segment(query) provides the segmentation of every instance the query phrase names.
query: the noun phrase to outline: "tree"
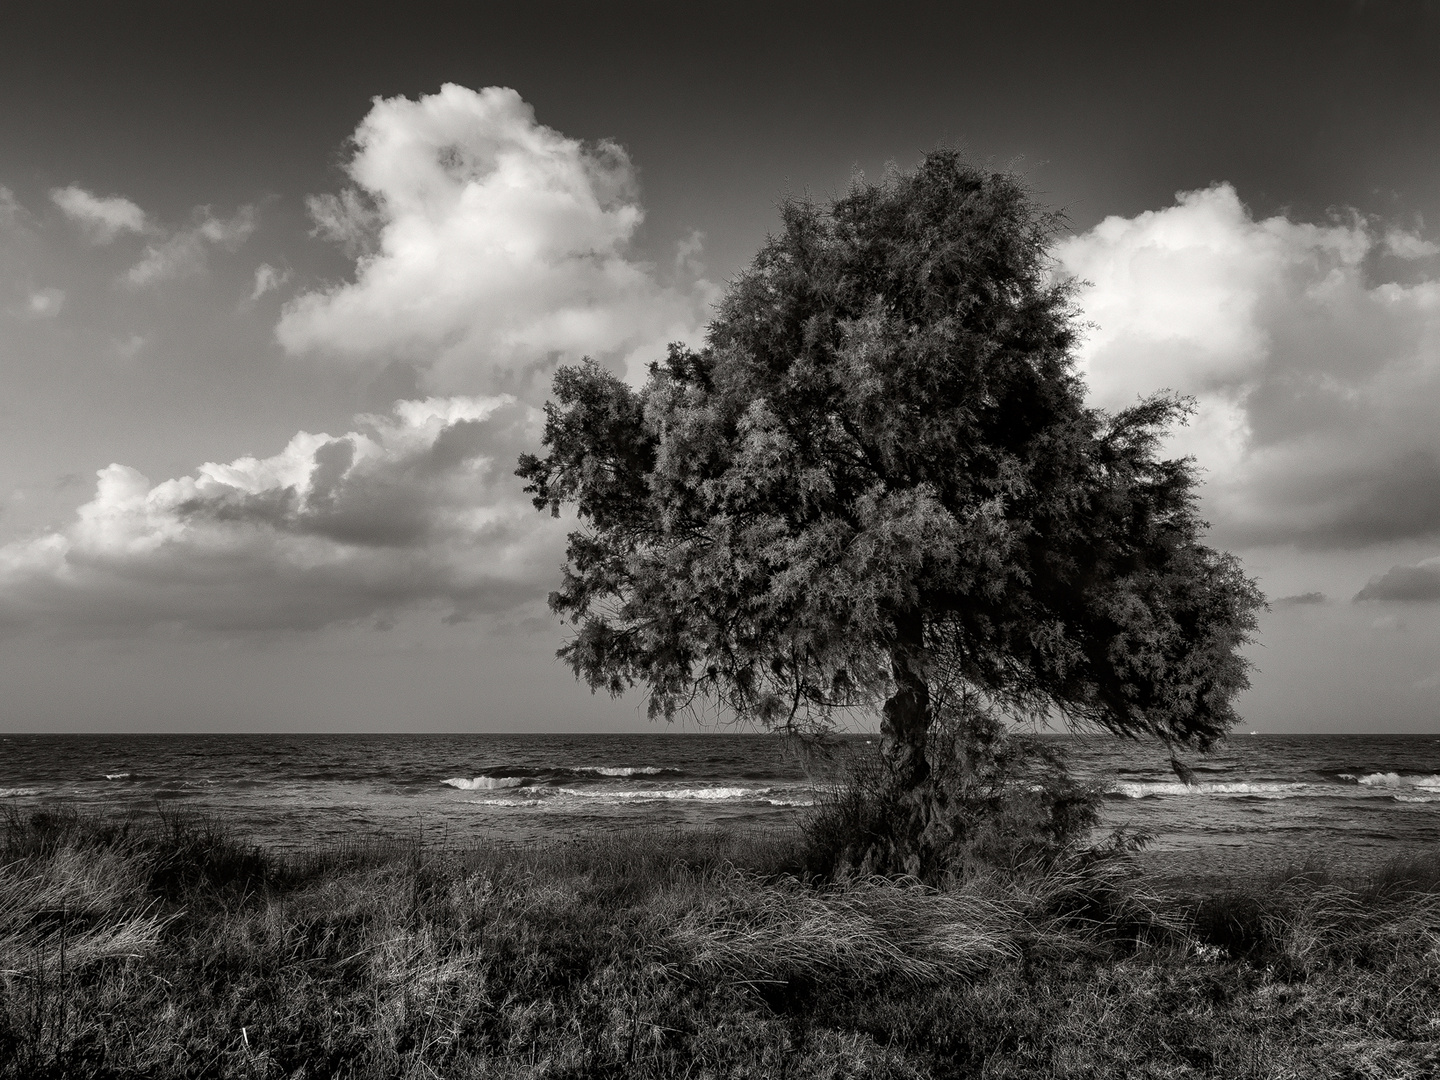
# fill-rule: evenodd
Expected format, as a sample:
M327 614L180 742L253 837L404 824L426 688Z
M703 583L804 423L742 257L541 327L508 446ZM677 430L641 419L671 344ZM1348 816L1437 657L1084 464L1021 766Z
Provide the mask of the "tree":
M1112 415L1086 407L1073 359L1078 321L1072 286L1052 276L1046 250L1058 226L1013 176L980 170L944 149L878 184L860 182L828 207L793 199L782 205L783 228L729 287L700 351L673 345L639 392L590 361L557 372L544 434L545 457L523 456L519 470L538 508L578 510L562 583L549 604L577 630L559 654L595 689L648 688L652 716L710 699L767 725L807 730L829 723L837 709L881 708L884 752L902 788L918 789L927 778L926 742L936 710L944 701L982 699L994 708L1206 749L1234 724L1233 697L1248 684L1240 647L1249 640L1263 598L1233 557L1203 545L1192 461L1158 459L1163 434L1188 414L1187 401L1162 393Z

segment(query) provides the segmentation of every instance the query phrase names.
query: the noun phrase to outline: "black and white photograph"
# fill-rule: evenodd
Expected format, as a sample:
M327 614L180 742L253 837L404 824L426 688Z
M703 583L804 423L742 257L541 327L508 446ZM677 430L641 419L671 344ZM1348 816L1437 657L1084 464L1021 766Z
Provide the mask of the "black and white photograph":
M1440 1076L1440 3L1416 0L609 3L57 0L0 5L0 1080L766 1080L1407 1079Z

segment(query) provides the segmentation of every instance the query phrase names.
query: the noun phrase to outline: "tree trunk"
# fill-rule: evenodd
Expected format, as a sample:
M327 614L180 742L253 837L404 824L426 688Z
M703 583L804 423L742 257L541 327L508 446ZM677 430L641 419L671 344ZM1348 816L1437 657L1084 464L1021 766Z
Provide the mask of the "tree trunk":
M896 690L883 706L881 727L882 753L894 772L897 781L905 790L914 790L922 784L930 772L926 756L926 742L931 719L929 688L924 673L924 641L923 622L918 613L907 613L896 618L897 637L891 650L892 672Z

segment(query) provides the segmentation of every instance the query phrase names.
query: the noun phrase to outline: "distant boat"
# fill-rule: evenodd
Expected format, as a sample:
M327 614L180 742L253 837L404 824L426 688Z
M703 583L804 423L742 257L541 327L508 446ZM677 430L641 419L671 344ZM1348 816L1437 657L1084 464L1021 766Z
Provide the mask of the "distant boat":
M1253 730L1248 733L1248 734L1252 736L1254 736L1260 734L1258 731Z

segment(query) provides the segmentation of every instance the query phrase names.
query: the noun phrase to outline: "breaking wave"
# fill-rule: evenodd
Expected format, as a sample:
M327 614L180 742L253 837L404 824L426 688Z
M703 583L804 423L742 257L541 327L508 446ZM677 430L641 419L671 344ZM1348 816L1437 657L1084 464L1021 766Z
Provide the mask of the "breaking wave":
M1378 772L1359 774L1346 772L1322 773L1323 781L1204 781L1189 785L1176 781L1121 781L1113 784L1106 790L1109 795L1134 799L1161 796L1226 796L1277 799L1300 797L1354 797L1367 795L1390 797L1398 801L1417 802L1440 801L1440 774L1410 775L1394 772Z
M1203 782L1190 785L1177 781L1146 782L1142 781L1124 781L1113 784L1108 792L1128 798L1141 798L1166 795L1226 795L1271 798L1284 798L1307 794L1320 794L1319 785L1304 782L1278 781L1265 781Z
M681 775L682 769L672 767L650 766L580 766L530 767L516 766L495 768L470 778L456 777L445 779L440 783L462 790L493 789L538 786L553 786L567 781L604 780L657 777L664 775Z
M779 807L796 807L812 805L814 800L796 792L784 789L723 786L684 788L621 789L528 786L515 789L505 797L469 800L474 804L497 806L535 806L556 801L583 800L589 802L619 804L659 801L699 801L706 802L743 801L762 802Z
M718 801L732 799L755 799L767 797L771 792L770 788L758 789L739 787L718 787L622 790L559 788L548 789L556 793L581 798L594 798L618 801L685 800Z
M41 794L40 789L28 787L20 787L16 788L0 788L0 798L17 797L29 797Z
M1369 787L1398 788L1413 788L1440 791L1440 775L1406 775L1394 772L1376 772L1357 777L1355 783Z
M471 778L456 777L443 780L442 784L461 790L489 790L520 787L529 782L530 778L517 776L490 776L482 775Z

